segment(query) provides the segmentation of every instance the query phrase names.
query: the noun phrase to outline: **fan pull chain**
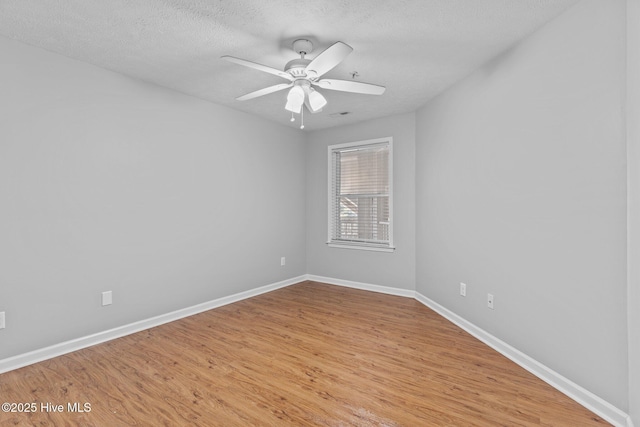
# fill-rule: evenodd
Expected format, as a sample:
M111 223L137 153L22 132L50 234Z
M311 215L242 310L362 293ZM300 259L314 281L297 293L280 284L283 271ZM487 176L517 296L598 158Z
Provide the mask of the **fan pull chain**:
M305 110L304 105L301 109L301 124L300 129L304 129L304 108Z
M295 121L294 114L292 111L291 116L290 122L294 122Z

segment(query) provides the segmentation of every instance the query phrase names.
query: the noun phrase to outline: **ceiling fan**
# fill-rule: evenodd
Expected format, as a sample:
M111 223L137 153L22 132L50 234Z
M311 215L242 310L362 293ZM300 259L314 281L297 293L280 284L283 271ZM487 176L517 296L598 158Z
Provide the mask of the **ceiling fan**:
M313 87L345 92L374 95L380 95L384 93L386 87L354 81L330 79L321 79L322 76L340 63L352 52L353 48L342 42L336 42L311 60L304 57L314 49L312 43L305 39L299 39L293 42L293 50L302 56L288 62L285 66L283 71L267 66L230 56L222 56L222 59L241 65L278 76L289 82L267 87L236 98L240 102L290 88L285 109L292 112L292 121L294 120L293 113L301 113L303 104L312 113L320 112L327 102L324 96Z

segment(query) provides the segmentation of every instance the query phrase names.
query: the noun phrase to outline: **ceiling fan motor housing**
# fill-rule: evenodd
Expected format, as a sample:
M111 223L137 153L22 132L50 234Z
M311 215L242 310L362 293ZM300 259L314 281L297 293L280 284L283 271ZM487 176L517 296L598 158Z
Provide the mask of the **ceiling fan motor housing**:
M285 67L284 71L288 73L294 77L306 77L305 67L311 62L311 60L302 58L297 58L288 62Z

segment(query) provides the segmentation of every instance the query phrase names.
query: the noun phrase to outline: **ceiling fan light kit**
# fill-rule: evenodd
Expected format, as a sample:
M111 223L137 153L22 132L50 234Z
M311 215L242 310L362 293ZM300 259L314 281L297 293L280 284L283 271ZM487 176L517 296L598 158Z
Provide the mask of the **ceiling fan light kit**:
M310 109L313 113L321 111L323 107L327 104L327 100L318 92L314 89L310 87L307 94L309 103Z
M305 93L301 86L297 84L289 91L287 98L287 102L285 106L285 109L293 113L300 113L303 104L305 99Z
M326 98L312 86L323 89L354 93L374 95L380 95L384 93L386 87L365 83L345 80L325 79L319 78L332 69L345 59L354 50L343 42L336 42L319 54L312 60L304 58L314 49L312 43L305 39L299 39L293 42L293 50L301 56L288 62L284 67L284 71L242 59L224 55L221 59L278 76L289 81L289 83L280 84L261 89L236 98L240 102L290 88L284 110L290 111L294 122L293 114L303 114L304 106L312 113L319 113L327 103ZM303 123L301 129L305 128Z

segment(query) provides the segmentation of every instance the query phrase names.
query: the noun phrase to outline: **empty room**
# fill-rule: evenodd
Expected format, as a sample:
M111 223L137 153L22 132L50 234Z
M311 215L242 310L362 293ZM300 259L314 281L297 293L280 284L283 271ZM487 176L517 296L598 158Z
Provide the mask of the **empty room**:
M0 0L0 425L101 426L640 426L640 0L502 0L298 1L140 0Z

